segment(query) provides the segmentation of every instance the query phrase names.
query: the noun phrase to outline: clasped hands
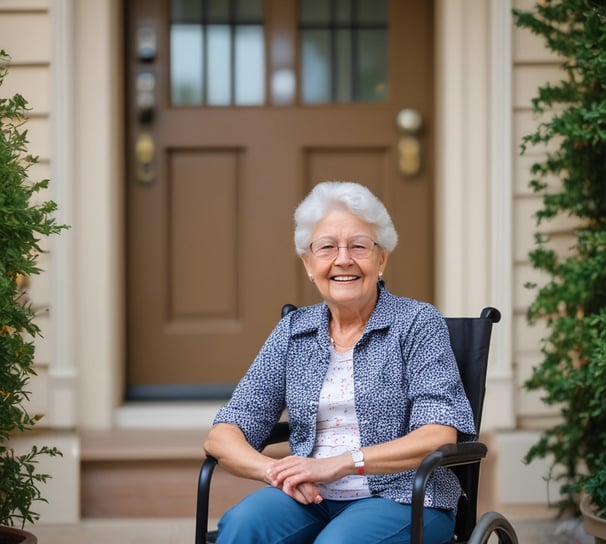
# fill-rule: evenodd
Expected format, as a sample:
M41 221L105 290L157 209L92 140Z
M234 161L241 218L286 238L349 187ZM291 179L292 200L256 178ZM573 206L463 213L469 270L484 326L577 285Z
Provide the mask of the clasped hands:
M347 474L347 460L351 456L338 456L320 459L296 456L289 456L271 462L266 471L265 481L274 487L279 488L288 495L302 504L319 504L323 500L317 483L326 483L337 480Z

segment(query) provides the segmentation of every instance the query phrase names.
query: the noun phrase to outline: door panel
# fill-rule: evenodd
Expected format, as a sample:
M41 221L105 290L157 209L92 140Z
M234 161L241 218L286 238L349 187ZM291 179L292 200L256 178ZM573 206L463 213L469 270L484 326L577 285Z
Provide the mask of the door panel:
M168 0L128 0L126 13L128 54L127 92L127 284L127 398L225 396L242 375L277 320L282 303L308 304L319 300L293 249L293 210L315 183L325 180L350 180L362 182L386 202L401 239L384 275L392 292L431 301L433 294L433 173L432 5L425 0L402 0L389 2L389 76L386 100L311 104L302 104L300 82L284 106L284 94L275 98L276 87L269 84L280 70L297 70L297 3L292 0L266 0L264 4L267 67L265 104L258 106L170 106L170 5ZM395 119L400 109L412 107L422 113L425 123L421 174L412 179L404 178L398 170L398 131ZM136 44L142 28L155 31L156 51L152 58L142 58ZM155 77L152 98L153 107L141 113L141 72ZM143 134L153 141L153 158L143 166L135 151Z
M168 250L169 275L168 279L169 295L169 318L172 323L178 320L203 321L209 316L224 316L232 319L236 317L237 269L236 233L239 215L237 205L239 149L219 150L198 149L185 151L175 150L168 154L169 168L167 178L169 188L167 228L170 234ZM205 172L202 180L192 176L192 172ZM214 267L208 267L208 258L211 254ZM184 244L183 240L190 240L194 243Z

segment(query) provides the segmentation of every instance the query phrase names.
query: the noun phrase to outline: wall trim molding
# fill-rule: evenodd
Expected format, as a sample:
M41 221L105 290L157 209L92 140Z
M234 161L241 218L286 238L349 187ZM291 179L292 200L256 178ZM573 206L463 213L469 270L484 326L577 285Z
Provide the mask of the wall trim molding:
M511 0L480 2L469 0L438 0L436 4L436 110L437 114L436 239L436 304L445 315L478 315L482 307L492 304L502 312L503 319L494 329L488 378L489 387L494 386L494 393L487 397L483 427L487 430L494 428L511 428L515 426L514 393L511 347L512 293L511 144L511 85Z
M79 373L78 387L79 397L77 420L79 427L87 429L112 429L116 407L122 402L124 379L124 291L123 268L124 264L123 217L124 202L122 76L123 59L121 14L123 9L122 1L73 0L72 18L78 23L74 27L74 63L75 121L74 134L78 136L71 151L75 158L77 240L75 266L75 290L77 294L76 322L72 333L76 338L76 354Z
M490 164L492 229L491 234L491 295L503 317L493 341L491 363L488 376L488 389L503 378L504 385L501 398L489 395L486 402L486 428L516 429L515 380L513 365L513 160L513 91L512 32L512 0L491 0L491 52L490 65L491 113L490 117L491 135Z
M76 310L75 305L75 232L77 228L75 214L74 137L74 85L73 81L74 63L73 0L56 0L50 3L50 13L53 37L52 41L51 118L51 195L59 207L55 215L58 224L70 225L70 229L51 239L51 296L50 307L52 354L48 369L49 388L48 421L51 428L72 428L76 425L77 402L77 376L78 372L75 351Z

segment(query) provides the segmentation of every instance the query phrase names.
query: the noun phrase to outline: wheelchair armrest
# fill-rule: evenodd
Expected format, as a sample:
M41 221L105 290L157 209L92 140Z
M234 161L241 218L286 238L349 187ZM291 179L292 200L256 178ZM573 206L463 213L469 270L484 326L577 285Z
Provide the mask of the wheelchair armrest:
M198 482L195 539L195 544L206 544L206 537L208 530L209 502L211 480L214 470L218 463L217 459L211 456L207 456L202 465L200 470ZM287 422L279 422L273 428L265 444L265 446L288 441L289 437L289 426Z
M211 478L218 461L213 456L207 456L202 465L199 474L197 496L197 505L195 535L195 544L206 544L206 536L208 529L209 501Z
M487 455L487 447L483 443L477 442L466 442L468 443L450 444L444 445L426 456L421 463L416 471L413 485L412 502L412 509L411 544L419 544L423 543L423 525L425 493L427 482L437 467L450 467L473 463L478 463Z

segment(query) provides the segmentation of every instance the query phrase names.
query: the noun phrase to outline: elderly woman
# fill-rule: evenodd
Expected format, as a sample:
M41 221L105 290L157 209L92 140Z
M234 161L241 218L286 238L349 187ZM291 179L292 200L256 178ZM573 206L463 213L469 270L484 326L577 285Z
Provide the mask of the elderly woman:
M226 512L219 524L218 543L406 543L410 541L411 497L414 471L424 456L441 445L474 438L473 416L461 383L444 319L432 305L391 294L381 279L391 251L396 247L397 235L385 206L364 186L348 182L327 182L317 185L295 211L295 244L309 277L323 298L323 303L291 312L278 323L229 401L218 413L204 449L232 474L269 483ZM455 474L441 467L429 481L425 517L426 542L444 543L452 537L460 489ZM292 455L276 460L259 451L285 408L288 414Z

